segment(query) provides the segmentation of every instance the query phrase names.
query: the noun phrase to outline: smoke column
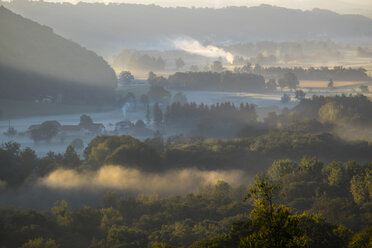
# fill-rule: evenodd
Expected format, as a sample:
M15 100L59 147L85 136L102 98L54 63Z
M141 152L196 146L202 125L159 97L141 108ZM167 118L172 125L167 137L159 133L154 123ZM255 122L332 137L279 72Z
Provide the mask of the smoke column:
M196 54L212 58L223 57L232 65L233 61L234 56L229 52L228 52L221 48L219 48L215 46L210 45L206 46L203 46L199 41L190 39L177 39L173 41L175 48L185 51L192 54Z

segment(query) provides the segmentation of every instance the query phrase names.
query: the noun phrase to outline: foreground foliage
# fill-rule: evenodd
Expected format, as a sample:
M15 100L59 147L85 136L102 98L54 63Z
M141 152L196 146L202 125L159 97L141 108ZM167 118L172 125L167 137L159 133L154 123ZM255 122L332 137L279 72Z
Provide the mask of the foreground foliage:
M371 165L361 165L353 161L345 163L333 162L326 166L315 158L305 158L299 163L289 160L276 161L268 171L256 175L254 184L248 189L244 185L233 187L221 180L215 185L202 188L196 193L190 193L185 196L161 197L157 195L122 196L118 192L110 191L105 194L100 205L96 207L87 206L72 210L66 201L57 201L50 211L23 210L11 207L0 209L0 245L7 247L162 247L369 247L371 240L371 228L372 223L371 212Z

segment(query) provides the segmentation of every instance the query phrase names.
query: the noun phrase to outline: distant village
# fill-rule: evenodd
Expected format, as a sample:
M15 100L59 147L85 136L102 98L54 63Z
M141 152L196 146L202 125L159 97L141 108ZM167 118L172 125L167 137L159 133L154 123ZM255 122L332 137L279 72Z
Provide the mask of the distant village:
M50 140L54 137L82 136L88 136L105 135L103 134L112 135L120 135L125 134L130 135L137 131L151 135L153 131L147 128L146 124L141 120L139 120L134 123L128 120L120 121L114 124L109 124L109 128L102 123L94 123L90 116L86 115L81 115L79 124L73 125L62 125L59 121L55 120L47 120L42 123L29 126L27 132L30 136L35 142L46 140L46 141Z

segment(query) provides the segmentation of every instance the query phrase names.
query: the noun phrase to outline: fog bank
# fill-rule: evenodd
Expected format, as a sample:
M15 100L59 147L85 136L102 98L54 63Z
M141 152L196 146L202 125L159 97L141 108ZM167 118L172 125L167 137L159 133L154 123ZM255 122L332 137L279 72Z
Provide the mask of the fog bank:
M101 168L97 171L89 171L79 172L69 169L59 169L54 171L47 176L40 179L38 183L49 188L65 190L86 189L98 190L105 189L113 189L123 191L127 191L145 193L174 194L182 194L196 191L200 187L210 184L215 184L218 180L222 180L232 185L243 184L248 183L249 177L243 171L237 170L222 171L218 170L210 171L204 171L196 169L188 169L172 170L161 173L156 173L142 172L135 169L112 165L108 165Z

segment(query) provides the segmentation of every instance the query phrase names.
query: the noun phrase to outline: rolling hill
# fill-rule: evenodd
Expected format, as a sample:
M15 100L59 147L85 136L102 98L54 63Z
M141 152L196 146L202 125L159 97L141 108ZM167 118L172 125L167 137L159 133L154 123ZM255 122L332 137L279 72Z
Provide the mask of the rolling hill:
M35 100L42 99L48 96L56 101L68 103L75 103L110 102L117 84L115 73L103 58L72 41L55 34L51 28L39 24L14 13L0 5L0 98L7 98L23 100Z
M219 9L205 8L166 8L153 5L127 4L118 4L86 3L80 2L76 4L62 3L54 3L39 1L18 0L9 3L3 2L3 4L15 12L49 26L65 37L68 37L91 49L104 53L113 50L117 52L124 47L140 48L166 48L170 44L169 40L185 36L204 41L226 43L249 42L268 40L272 41L329 39L340 40L371 40L372 34L372 19L359 15L342 15L328 10L314 9L310 11L305 11L265 5L254 7L228 7Z

